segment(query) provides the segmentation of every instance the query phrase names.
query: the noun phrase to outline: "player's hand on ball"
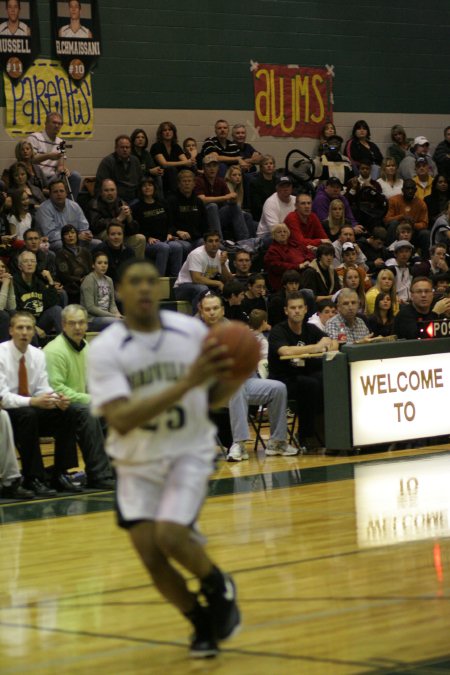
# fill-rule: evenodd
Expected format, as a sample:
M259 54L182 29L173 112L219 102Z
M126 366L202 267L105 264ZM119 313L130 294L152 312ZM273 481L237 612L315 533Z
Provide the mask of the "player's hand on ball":
M192 387L199 386L212 379L224 378L228 376L233 365L233 359L231 358L225 345L221 345L216 338L208 336L204 342L202 352L192 365L187 376Z

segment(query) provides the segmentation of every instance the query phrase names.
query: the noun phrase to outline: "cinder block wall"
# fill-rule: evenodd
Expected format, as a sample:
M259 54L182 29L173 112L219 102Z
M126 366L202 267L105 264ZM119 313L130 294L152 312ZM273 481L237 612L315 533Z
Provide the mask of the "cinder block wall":
M112 150L113 139L119 133L130 133L136 126L145 128L153 142L158 123L169 118L178 126L180 140L189 135L201 140L211 133L217 117L248 124L250 141L261 151L273 154L281 166L289 149L299 148L310 154L317 143L312 139L293 139L258 138L253 131L253 88L249 67L250 59L263 63L286 64L295 63L306 66L334 65L336 74L334 82L335 120L339 133L346 139L355 120L364 117L371 127L373 140L384 150L389 140L389 130L393 123L403 123L410 136L426 133L433 146L443 139L442 130L450 121L448 86L450 71L450 6L447 0L425 3L421 0L374 0L370 3L298 0L229 0L225 5L205 0L167 0L163 3L155 0L99 0L102 28L103 54L93 75L95 130L93 138L87 141L75 141L68 161L85 175L94 173L100 159ZM49 2L38 0L43 56L51 56ZM14 142L2 129L0 136L0 155L4 166L14 160Z

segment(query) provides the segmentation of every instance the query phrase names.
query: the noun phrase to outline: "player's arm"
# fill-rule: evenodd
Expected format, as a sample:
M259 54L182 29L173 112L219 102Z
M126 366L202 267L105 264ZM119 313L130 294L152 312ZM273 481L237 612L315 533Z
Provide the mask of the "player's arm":
M227 347L218 345L214 338L207 338L203 345L202 353L192 364L187 373L175 383L156 395L151 395L138 401L132 398L118 398L103 405L100 412L106 419L108 424L120 434L124 435L136 428L152 420L181 399L187 392L196 387L204 385L212 379L222 379L226 375L233 362L231 358L226 358Z

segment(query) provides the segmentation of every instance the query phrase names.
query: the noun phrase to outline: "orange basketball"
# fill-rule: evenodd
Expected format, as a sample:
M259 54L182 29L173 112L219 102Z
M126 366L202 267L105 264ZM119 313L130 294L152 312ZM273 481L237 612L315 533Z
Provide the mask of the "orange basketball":
M258 363L261 358L260 349L260 344L250 329L244 324L238 321L221 322L211 329L211 335L215 337L221 345L227 346L229 354L234 360L234 364L231 371L230 379L244 379L250 376L256 369Z
M10 77L16 79L21 77L23 73L23 65L21 61L18 57L13 56L9 58L6 64L6 71Z

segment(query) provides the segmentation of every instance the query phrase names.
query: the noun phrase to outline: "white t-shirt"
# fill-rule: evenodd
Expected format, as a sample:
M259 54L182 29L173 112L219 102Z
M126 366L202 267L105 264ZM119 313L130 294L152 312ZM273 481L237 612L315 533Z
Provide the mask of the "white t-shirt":
M48 154L57 151L57 146L61 144L62 139L57 136L53 142L49 137L45 131L43 132L37 132L28 136L27 140L33 147L35 154ZM57 170L58 160L53 160L47 159L39 164L47 181L51 180L55 175Z
M383 195L388 199L394 196L402 193L403 180L398 178L393 187L389 182L382 179L378 177L377 181L380 185L382 190Z
M91 342L88 358L88 380L94 413L98 413L103 405L120 397L141 399L160 393L177 380L189 367L199 354L208 329L197 319L170 311L160 311L162 329L149 333L130 331L122 321L112 325ZM182 399L142 427L121 436L112 429L109 434L107 444L108 453L118 462L136 468L136 474L145 471L145 466L163 458L169 460L185 455L202 456L207 462L215 456L215 428L208 418L208 387L200 386L189 391Z
M324 332L325 332L325 326L320 319L319 315L317 312L311 316L308 320L308 324L311 324L315 326Z
M289 198L288 204L280 200L276 192L265 201L263 208L261 219L258 225L257 232L257 236L260 237L267 234L271 234L274 225L283 223L288 214L295 210L295 204L296 198L293 194Z
M8 222L15 228L15 232L18 240L23 240L25 231L31 228L32 224L32 217L30 213L27 213L23 219L19 221L12 213L7 218Z
M111 300L110 293L110 287L108 283L105 278L100 278L96 277L95 281L96 281L98 288L98 298L97 305L102 309L106 311L110 311L110 304Z
M174 285L175 288L184 283L193 283L191 275L192 271L200 273L206 277L212 279L222 272L222 265L220 259L220 250L213 259L207 254L204 246L200 246L189 253L189 254L179 273L178 277ZM225 264L228 270L228 261Z

